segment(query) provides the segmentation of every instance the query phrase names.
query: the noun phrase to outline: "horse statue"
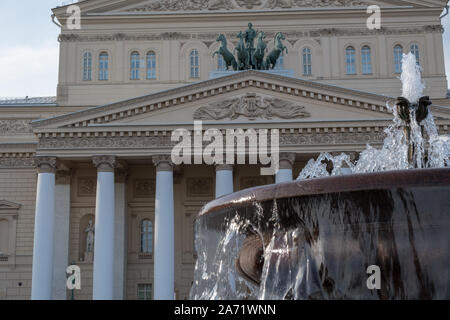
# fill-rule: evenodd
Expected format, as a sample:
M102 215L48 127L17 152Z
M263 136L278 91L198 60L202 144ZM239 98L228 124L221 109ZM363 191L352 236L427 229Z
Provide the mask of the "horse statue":
M235 51L237 51L238 65L238 70L245 70L249 63L249 54L246 48L244 41L244 36L243 32L238 32L240 33L236 36L240 39Z
M213 57L214 59L215 55L220 54L223 58L224 61L226 65L227 71L231 65L234 71L238 71L238 65L235 58L232 53L228 50L226 37L222 34L220 34L216 41L221 42L221 45L218 51L214 52Z
M266 68L269 69L274 69L277 62L281 54L282 55L284 51L285 50L286 50L286 54L288 54L288 48L283 45L281 41L286 39L282 32L278 32L275 36L275 37L274 41L275 45L274 49L270 52L266 59Z
M267 49L267 45L265 44L264 40L266 37L265 33L261 31L261 32L258 33L256 50L253 56L253 61L254 59L256 69L259 70L266 70L266 64L264 60L265 53Z

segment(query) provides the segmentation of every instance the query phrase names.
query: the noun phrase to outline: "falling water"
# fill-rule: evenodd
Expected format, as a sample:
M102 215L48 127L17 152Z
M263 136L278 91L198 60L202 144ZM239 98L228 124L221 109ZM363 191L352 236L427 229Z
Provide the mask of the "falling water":
M416 110L412 110L410 118L411 124L411 142L406 139L403 129L405 125L398 113L396 106L388 103L386 108L395 115L392 124L384 131L386 135L383 146L377 149L369 145L360 153L357 161L351 163L349 155L343 154L336 156L326 153L321 154L316 160L311 159L300 174L298 180L338 175L349 172L354 173L366 173L419 168L441 168L450 166L450 136L439 136L432 114L429 112L426 118L421 124L417 123L415 114ZM416 104L422 96L425 86L421 77L421 68L417 63L414 54L410 53L403 56L401 77L402 85L402 96L409 100L412 104ZM408 159L409 142L414 146L415 156L412 163ZM327 171L327 162L332 164L334 168L331 173ZM422 124L426 133L425 137L422 130ZM429 151L424 150L426 144ZM344 166L348 170L340 170ZM424 141L427 135L429 141Z
M444 299L450 299L448 233L450 221L447 216L450 211L450 189L448 185L440 188L432 181L426 186L345 192L276 199L225 208L210 213L197 219L195 244L198 255L190 298L195 299ZM311 158L297 179L304 180L355 173L368 173L419 168L442 168L450 166L450 137L439 136L431 111L421 124L416 123L415 109L411 113L411 140L405 139L404 124L395 106L387 105L394 116L393 122L385 131L386 137L380 150L368 145L355 161L345 153L335 156L324 152L315 160ZM404 55L401 79L403 83L403 96L412 103L418 103L425 87L421 79L420 69L413 54ZM369 290L366 284L367 278L366 267L376 264L383 272L381 290ZM408 157L409 142L413 145L415 152L412 164Z

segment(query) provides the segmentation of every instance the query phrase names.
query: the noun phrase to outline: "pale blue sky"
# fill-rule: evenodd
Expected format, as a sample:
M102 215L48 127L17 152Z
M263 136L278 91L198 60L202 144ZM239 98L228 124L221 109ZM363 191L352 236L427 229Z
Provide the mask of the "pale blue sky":
M0 97L45 96L56 95L56 90L59 58L57 37L59 33L59 28L51 22L51 9L69 0L0 0ZM445 29L444 38L447 76L450 80L450 14L443 21Z

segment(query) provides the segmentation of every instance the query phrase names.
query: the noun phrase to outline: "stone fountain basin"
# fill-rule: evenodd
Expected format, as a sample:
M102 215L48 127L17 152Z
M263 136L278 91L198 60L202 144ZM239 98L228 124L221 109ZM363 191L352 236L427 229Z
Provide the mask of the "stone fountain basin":
M197 219L197 237L201 238L208 234L212 248L226 232L230 220L237 217L242 221L250 221L240 231L244 237L234 261L237 274L254 285L264 287L264 298L273 299L450 299L450 168L398 171L330 177L263 186L245 190L217 199L204 206ZM375 289L367 287L369 266L379 266L381 288ZM212 251L206 253L206 259L215 259ZM218 237L210 237L214 232Z

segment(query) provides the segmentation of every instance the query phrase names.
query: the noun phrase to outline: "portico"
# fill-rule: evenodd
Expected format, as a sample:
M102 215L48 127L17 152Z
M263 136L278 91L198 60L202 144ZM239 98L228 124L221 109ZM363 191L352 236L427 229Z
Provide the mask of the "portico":
M247 71L185 87L39 121L33 123L33 129L39 140L37 151L38 180L36 202L35 245L33 259L33 299L65 298L65 283L62 278L67 264L78 264L82 271L82 290L74 293L81 299L135 299L141 290L151 290L155 299L183 299L188 297L196 256L194 244L194 219L202 206L215 198L253 186L290 181L295 178L308 160L322 152L353 152L363 150L367 143L377 147L383 140L383 129L389 122L390 116L385 107L386 97L369 94L253 71ZM279 171L273 176L261 176L262 164L173 164L171 157L172 148L179 142L171 139L173 132L180 127L194 134L194 120L203 120L203 130L214 128L223 132L229 128L258 129L279 129ZM93 257L86 253L86 229L89 221L95 221L95 243ZM216 120L217 111L227 111L228 101L232 101L240 115L237 119L227 118L226 113ZM267 110L273 109L272 118L256 113L263 104ZM435 107L434 114L444 114L449 111ZM441 131L449 130L438 119L437 123ZM292 116L291 120L283 119L285 114Z

